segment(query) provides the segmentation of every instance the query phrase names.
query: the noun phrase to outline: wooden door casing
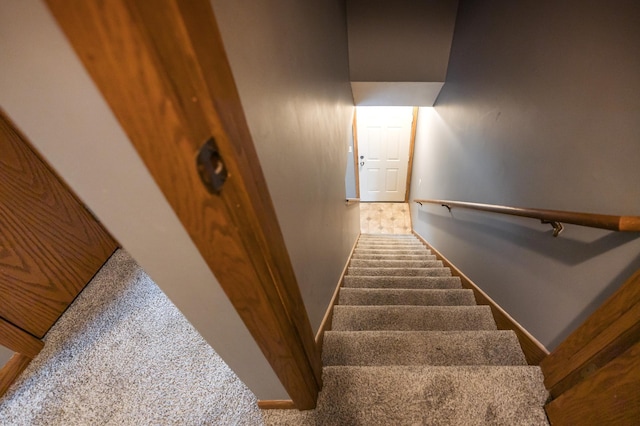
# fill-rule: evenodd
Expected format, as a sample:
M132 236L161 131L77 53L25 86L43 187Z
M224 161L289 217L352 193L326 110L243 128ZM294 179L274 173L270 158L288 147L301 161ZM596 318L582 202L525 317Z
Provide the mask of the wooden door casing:
M320 357L293 269L249 130L211 5L208 0L165 0L154 2L140 0L99 2L46 0L47 5L183 225L298 409L313 409L322 383ZM202 145L213 137L228 176L220 192L210 194L201 182L195 159Z
M45 334L114 251L118 244L34 151L26 140L15 128L4 113L0 111L0 215L0 317L40 339Z

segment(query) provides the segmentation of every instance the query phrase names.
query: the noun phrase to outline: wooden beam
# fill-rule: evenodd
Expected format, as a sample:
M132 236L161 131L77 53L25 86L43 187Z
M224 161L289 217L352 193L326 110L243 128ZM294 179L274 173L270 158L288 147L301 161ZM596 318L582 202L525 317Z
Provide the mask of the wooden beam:
M211 6L207 0L112 0L105 2L78 0L47 0L49 7L157 183L297 407L304 410L315 407L318 392L321 387L321 361L275 212L257 156ZM228 176L220 192L212 195L202 184L195 161L199 148L213 136Z

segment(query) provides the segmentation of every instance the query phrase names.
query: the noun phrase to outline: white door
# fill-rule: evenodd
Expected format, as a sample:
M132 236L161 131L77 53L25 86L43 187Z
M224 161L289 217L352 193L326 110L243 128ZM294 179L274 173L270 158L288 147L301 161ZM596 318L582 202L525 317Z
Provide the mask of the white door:
M357 127L360 192L361 201L385 202L404 201L405 197L411 133L411 127L413 119L413 107L357 107L356 114Z

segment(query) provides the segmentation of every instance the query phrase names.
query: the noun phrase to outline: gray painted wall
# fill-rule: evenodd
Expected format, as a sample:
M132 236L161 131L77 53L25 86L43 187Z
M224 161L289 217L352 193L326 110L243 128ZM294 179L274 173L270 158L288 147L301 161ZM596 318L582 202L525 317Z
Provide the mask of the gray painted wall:
M345 206L345 173L348 159L352 162L348 149L354 107L349 84L345 10L343 0L315 2L292 0L212 0L213 5L247 118L305 303L314 330L318 329L351 249L359 232L359 210L357 205Z
M426 1L404 0L347 0L350 76L352 81L411 82L441 82L445 79L456 14L458 0L432 0Z
M411 198L441 198L508 205L613 214L640 215L640 54L640 4L636 2L551 2L506 0L490 2L460 1L447 79L435 107L420 110L411 192ZM440 206L413 206L412 217L416 231L430 241L547 347L552 349L640 266L640 236L569 226L559 238L550 237L550 228L535 221L454 209L452 216Z

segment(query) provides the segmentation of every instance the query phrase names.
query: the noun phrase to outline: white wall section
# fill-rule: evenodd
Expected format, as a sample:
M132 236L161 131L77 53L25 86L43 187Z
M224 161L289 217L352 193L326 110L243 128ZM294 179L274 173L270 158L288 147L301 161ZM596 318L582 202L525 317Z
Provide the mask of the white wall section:
M446 82L434 108L420 109L410 198L439 198L484 203L621 215L640 215L640 78L640 25L640 4L633 2L567 2L511 1L483 2L461 1ZM551 228L536 221L454 208L452 214L435 205L420 207L413 203L412 217L415 230L442 252L549 349L553 349L640 266L640 234L611 232L569 225L557 239L550 236Z

